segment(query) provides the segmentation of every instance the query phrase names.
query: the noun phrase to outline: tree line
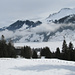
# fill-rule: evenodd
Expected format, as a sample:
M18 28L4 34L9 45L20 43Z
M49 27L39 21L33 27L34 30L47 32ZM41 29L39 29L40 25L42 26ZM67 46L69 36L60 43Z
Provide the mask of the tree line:
M68 46L65 39L64 41L63 39L62 49L61 51L59 47L55 49L57 50L55 52L51 52L49 48L47 47L46 47L42 49L40 54L42 55L40 56L45 56L45 58L56 58L65 60L74 61L75 61L75 50L71 41Z
M64 60L75 61L75 48L73 46L72 42L69 43L69 45L67 45L66 40L63 40L62 49L61 51L59 47L55 49L57 50L55 52L51 52L50 48L48 47L41 48L33 49L29 48L31 47L25 46L24 45L24 49L23 47L21 51L21 56L25 58L35 58L35 59L43 57L50 59L51 58L56 58ZM37 55L37 52L40 51L40 56Z
M61 51L59 47L55 49L57 50L55 52L51 52L50 48L48 47L41 48L31 49L31 47L27 46L25 46L21 48L20 49L19 57L20 56L24 58L31 59L31 58L35 59L43 57L50 59L51 58L56 58L65 60L74 61L75 61L75 48L73 46L72 42L69 43L69 45L67 45L66 40L63 40L62 49ZM0 57L4 57L15 58L17 57L17 50L14 46L11 40L7 43L4 36L2 34L0 42ZM39 51L39 55L38 53Z

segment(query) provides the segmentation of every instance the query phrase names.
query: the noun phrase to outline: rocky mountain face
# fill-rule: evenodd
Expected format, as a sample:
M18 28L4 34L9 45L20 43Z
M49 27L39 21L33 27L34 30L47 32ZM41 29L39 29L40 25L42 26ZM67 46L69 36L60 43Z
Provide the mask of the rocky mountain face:
M75 8L72 9L68 8L64 8L62 9L58 12L51 14L47 17L47 21L53 21L58 20L66 16L70 15L75 14Z
M62 24L60 23L65 24L69 24L70 23L75 24L75 14L71 14L73 15L69 15L59 19L60 20L55 20L54 23L57 23Z
M62 9L58 12L51 15L48 16L50 17L45 18L47 19L43 21L39 21L37 20L36 22L28 20L24 20L26 21L19 20L7 27L1 28L0 29L0 36L3 35L5 36L7 40L11 38L14 42L24 42L22 43L27 42L41 42L56 41L62 41L64 38L65 36L66 40L67 40L71 41L70 40L74 41L75 39L75 33L74 35L75 31L75 9L63 8L65 9Z
M12 31L19 29L25 24L28 26L26 29L31 27L35 27L43 23L40 21L35 22L27 20L25 21L17 20L19 21L17 21L9 26L3 29L6 29Z

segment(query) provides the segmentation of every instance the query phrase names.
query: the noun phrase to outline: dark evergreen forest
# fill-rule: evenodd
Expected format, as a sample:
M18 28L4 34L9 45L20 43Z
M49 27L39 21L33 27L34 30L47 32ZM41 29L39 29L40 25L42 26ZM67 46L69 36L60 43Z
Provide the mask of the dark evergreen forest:
M14 47L14 44L11 39L7 42L6 41L4 35L1 36L0 45L0 58L4 58L2 57L7 58L17 58L17 56L18 56L29 59L33 58L34 59L39 59L37 58L41 59L39 58L44 57L48 59L52 58L63 59L61 60L75 61L75 49L71 41L69 44L68 46L65 39L64 41L63 39L62 49L61 51L59 47L55 49L57 50L55 52L51 52L50 48L46 47L42 48L31 49L31 47L27 46L21 47L19 50ZM40 54L41 55L38 55L38 51Z

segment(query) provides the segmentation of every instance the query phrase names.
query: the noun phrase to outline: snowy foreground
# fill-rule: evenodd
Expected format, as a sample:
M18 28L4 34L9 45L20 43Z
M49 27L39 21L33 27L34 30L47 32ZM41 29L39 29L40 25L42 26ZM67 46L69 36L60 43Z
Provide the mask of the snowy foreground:
M19 58L15 59L11 58L0 58L0 75L75 75L75 62L70 61L66 61L55 59L29 59Z

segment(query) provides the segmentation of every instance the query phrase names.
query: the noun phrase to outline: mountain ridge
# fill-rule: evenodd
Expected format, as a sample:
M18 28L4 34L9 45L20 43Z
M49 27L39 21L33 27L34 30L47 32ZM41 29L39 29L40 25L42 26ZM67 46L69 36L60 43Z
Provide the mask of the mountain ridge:
M61 10L55 13L49 15L47 19L48 20L54 20L52 21L57 20L63 17L73 14L75 14L75 8L71 9L72 8L62 8Z
M58 13L54 14L53 13L53 17L55 15L56 18L56 15L60 13L64 15L57 16L62 18L57 19L59 18L56 19L54 18L52 20L52 16L50 16L47 18L45 19L47 20L41 21L37 20L36 22L28 20L22 21L23 20L18 20L9 26L4 28L0 29L0 36L3 35L7 38L5 39L10 39L10 38L15 42L41 42L56 41L60 41L64 39L63 36L65 36L67 40L72 40L74 41L75 36L74 32L75 34L75 9L63 8L65 9L61 9ZM66 15L65 17L63 12L67 12L66 13L65 15ZM69 11L69 15L67 14Z

